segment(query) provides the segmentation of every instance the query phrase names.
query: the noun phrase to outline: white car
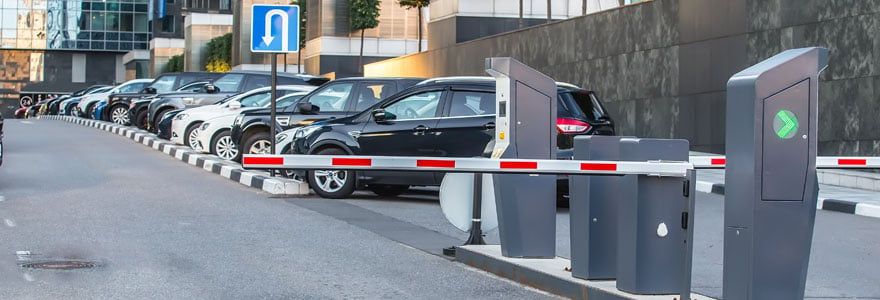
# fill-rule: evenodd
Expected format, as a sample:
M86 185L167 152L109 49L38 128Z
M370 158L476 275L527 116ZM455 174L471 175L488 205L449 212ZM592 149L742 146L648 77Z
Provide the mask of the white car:
M196 129L201 125L203 121L243 108L254 107L262 107L270 103L270 87L262 87L239 94L220 101L216 104L208 105L187 109L176 115L172 121L170 141L179 144L192 147L197 138L198 132ZM316 88L313 86L291 85L277 86L277 95L280 97L291 93L302 92L308 92Z
M193 149L205 153L212 153L225 160L231 160L237 156L238 152L237 148L230 136L232 124L241 111L232 111L224 115L207 120L198 128L196 136L196 142ZM295 104L296 102L309 93L303 92L299 92L280 97L277 101L277 107L280 108ZM252 110L257 108L248 108Z
M76 101L81 101L83 98L88 97L94 94L100 94L109 91L115 87L113 86L108 86L104 87L95 89L80 97L73 97L73 98L61 101L58 106L59 111L58 112L59 115L64 115L77 116L78 114L77 108L70 103Z
M138 92L151 83L154 79L134 79L119 85L108 91L100 93L96 93L83 96L77 107L80 117L91 117L89 110L93 108L99 101L104 100L111 94L120 93L133 93Z

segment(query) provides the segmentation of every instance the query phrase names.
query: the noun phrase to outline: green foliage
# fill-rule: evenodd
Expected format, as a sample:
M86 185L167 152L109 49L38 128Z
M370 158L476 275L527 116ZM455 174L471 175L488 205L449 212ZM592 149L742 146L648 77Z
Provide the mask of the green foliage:
M431 1L429 0L398 0L399 5L403 7L408 9L411 8L416 8L421 9L421 8L429 6Z
M300 12L300 33L299 48L302 49L305 47L307 39L306 37L307 31L306 32L307 26L307 14L308 10L307 6L308 0L295 0L290 2L291 5L298 5Z
M351 29L356 30L363 30L377 27L379 25L380 5L380 0L350 0L350 16L349 14Z
M232 34L229 33L222 36L216 37L209 41L206 48L206 57L205 61L206 63L205 70L212 72L226 72L231 70Z
M166 72L183 72L184 70L184 59L183 54L179 54L181 55L176 55L171 57L167 63L166 66Z

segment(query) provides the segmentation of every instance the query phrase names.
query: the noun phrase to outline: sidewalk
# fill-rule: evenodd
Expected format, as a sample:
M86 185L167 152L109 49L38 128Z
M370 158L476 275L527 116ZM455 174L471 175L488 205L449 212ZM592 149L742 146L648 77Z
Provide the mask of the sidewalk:
M880 192L824 184L820 184L819 196L817 209L833 211L876 218L880 218ZM701 192L719 194L724 195L724 170L707 170L697 170L697 182L696 189Z

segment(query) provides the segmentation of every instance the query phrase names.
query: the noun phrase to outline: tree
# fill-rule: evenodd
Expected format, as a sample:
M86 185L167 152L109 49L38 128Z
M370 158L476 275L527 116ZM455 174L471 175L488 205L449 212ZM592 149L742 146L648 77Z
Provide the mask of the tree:
M229 33L222 36L216 37L209 41L206 48L205 59L206 64L205 69L210 72L226 72L231 70L232 33Z
M403 7L407 9L414 8L418 9L418 52L422 52L422 8L430 5L430 0L398 0L398 3Z
M361 30L361 37L359 63L359 71L363 73L363 60L364 38L364 30L374 28L379 25L380 0L350 0L350 15L349 17L352 30Z
M183 72L184 70L184 64L183 60L184 60L183 54L181 54L170 57L166 65L166 72Z
M299 51L297 52L298 56L298 73L302 73L302 52L306 45L307 37L306 39L307 30L307 6L308 0L295 0L290 2L290 4L299 6L300 15L299 38ZM286 66L286 59L285 64Z

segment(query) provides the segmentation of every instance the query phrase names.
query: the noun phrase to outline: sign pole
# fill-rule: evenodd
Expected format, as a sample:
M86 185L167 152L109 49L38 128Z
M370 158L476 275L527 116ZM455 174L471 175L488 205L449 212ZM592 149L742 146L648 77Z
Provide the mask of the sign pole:
M474 173L473 209L472 214L472 226L468 240L466 241L464 245L485 245L482 235L481 227L482 189L482 181L483 173Z
M271 53L271 101L270 108L271 106L270 121L270 154L276 154L275 151L276 119L276 109L277 89L276 91L277 83L277 53ZM269 171L274 176L275 174L275 169Z

